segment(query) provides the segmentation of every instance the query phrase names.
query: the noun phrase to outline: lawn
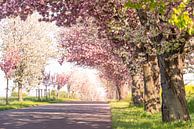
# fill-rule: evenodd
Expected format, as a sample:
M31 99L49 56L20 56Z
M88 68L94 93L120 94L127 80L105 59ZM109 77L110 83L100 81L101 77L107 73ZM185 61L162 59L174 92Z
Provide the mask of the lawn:
M113 129L194 129L194 95L192 94L193 95L188 95L187 98L190 114L192 120L188 122L177 122L167 123L163 123L161 119L161 113L151 115L147 113L143 110L143 107L136 107L130 104L129 105L129 101L113 102L110 103L111 105Z
M5 105L5 103L4 98L1 98L0 101L1 99L0 104L0 111L8 110L13 109L17 109L22 108L35 106L49 104L54 103L58 103L66 101L72 101L76 99L63 98L55 99L47 99L49 100L43 99L38 99L34 97L28 97L23 99L25 100L23 102L19 102L18 103L17 98L10 98L10 100L9 105Z

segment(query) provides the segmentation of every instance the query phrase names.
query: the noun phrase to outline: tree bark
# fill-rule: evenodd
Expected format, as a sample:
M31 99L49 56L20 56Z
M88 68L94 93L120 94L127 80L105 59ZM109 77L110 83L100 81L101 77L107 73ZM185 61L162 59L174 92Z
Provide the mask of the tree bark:
M129 91L129 80L123 80L121 83L121 89L120 87L121 93L121 99L126 99L128 97Z
M57 86L57 99L59 99L59 86Z
M67 93L68 91L67 95L68 93L68 98L70 98L71 97L70 92L70 85L67 84Z
M22 84L20 83L18 83L18 101L21 102L23 101L23 98L22 93L23 95L22 90Z
M188 110L185 96L185 92L183 78L183 73L184 59L182 55L178 54L170 57L169 56L161 55L159 57L159 62L161 75L162 95L162 119L164 122L168 122L178 120L186 120L184 121L190 120L190 118Z
M116 98L117 100L121 100L121 90L119 86L117 84L116 87Z
M139 106L143 104L143 99L144 85L140 74L133 74L132 76L131 74L132 80L132 90L131 88L132 94L132 99L133 103L135 106Z
M41 99L40 94L40 89L38 89L38 100L40 100Z
M46 84L46 100L48 100L48 84Z
M159 69L157 60L157 56L155 55L148 55L146 63L145 62L143 66L144 80L144 110L150 113L155 113L159 112L161 107L160 102L160 88L159 73Z
M7 83L6 86L7 84L6 89L6 105L10 104L9 103L9 99L8 101L9 97L8 95L9 89L9 80L10 79L6 78Z

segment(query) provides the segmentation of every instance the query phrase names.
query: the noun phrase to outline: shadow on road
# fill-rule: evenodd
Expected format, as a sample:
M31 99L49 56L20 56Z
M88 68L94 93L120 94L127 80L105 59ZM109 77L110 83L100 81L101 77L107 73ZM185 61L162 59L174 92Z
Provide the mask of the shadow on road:
M80 102L69 102L44 106L41 106L23 109L17 110L12 110L8 111L0 112L0 129L111 129L111 116L110 109L107 103L103 102L84 102L78 101Z

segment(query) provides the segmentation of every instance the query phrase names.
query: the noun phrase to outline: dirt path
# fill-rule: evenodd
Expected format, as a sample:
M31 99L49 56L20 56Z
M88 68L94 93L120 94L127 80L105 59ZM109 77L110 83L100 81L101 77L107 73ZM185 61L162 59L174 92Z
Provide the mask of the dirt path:
M110 109L108 104L104 102L66 102L68 103L55 104L43 106L34 107L30 108L16 110L12 110L0 112L0 129L111 129L111 116Z

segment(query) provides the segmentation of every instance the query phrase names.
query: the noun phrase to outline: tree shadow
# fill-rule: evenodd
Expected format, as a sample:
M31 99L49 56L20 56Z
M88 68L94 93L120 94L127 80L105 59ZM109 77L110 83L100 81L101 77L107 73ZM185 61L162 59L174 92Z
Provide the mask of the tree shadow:
M63 103L44 106L33 107L24 109L7 111L1 112L0 115L1 119L0 120L0 128L3 129L63 129L61 128L68 129L111 129L111 120L110 109L106 103L102 103L98 102L99 103L85 102L69 102L67 103Z
M136 122L122 122L120 121L118 125L116 127L119 129L151 129L152 125L151 123L147 122L138 123ZM114 129L114 126L113 127Z

